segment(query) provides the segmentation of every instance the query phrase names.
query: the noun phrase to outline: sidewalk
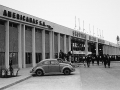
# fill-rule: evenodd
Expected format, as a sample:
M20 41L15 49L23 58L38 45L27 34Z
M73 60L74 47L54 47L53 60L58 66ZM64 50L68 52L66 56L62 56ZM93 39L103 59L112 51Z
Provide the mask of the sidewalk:
M5 78L0 78L0 90L4 89L15 84L25 80L31 77L30 71L32 68L31 66L30 68L26 68L22 69L18 72L18 76L17 77Z

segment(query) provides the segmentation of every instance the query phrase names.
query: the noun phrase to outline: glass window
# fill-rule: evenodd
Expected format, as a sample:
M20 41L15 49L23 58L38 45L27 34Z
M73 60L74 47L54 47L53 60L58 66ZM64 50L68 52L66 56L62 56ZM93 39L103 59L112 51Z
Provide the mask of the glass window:
M26 64L31 64L32 62L32 53L26 53Z
M18 25L15 23L10 22L9 25L11 27L15 27L16 29Z
M31 27L27 26L25 26L25 30L31 31L33 29Z
M9 56L10 57L8 58L12 60L12 64L15 65L19 64L18 63L18 53L16 52L10 52Z
M49 59L50 58L50 54L49 53L45 53L45 59Z
M58 58L58 53L55 53L55 58Z
M42 59L42 53L36 53L36 63L40 62Z
M45 65L49 65L50 63L50 61L44 61L43 64Z
M1 20L0 21L0 25L5 25L5 22Z
M51 64L54 65L58 64L58 61L53 60L52 62L51 60Z
M5 64L5 53L4 52L0 52L0 67L3 67Z

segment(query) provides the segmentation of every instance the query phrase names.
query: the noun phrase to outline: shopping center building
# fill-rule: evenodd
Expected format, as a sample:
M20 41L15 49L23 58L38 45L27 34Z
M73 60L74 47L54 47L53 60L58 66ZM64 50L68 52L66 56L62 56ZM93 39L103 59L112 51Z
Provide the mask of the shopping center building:
M103 54L116 55L120 55L120 47L115 44L99 38L87 34L79 31L62 26L43 19L39 18L36 17L10 8L0 5L0 66L5 66L7 69L9 66L9 60L12 58L14 67L25 68L35 66L40 60L50 58L55 58L57 54L58 58L59 57L59 53L61 49L64 53L68 53L70 50L76 56L81 54L85 54L86 55L90 53L98 55Z

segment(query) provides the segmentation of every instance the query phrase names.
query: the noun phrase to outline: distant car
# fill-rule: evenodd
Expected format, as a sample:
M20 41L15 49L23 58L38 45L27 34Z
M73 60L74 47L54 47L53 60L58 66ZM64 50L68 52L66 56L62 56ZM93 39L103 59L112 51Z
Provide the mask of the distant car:
M46 59L41 61L34 67L33 68L30 72L30 73L35 74L39 76L41 76L45 74L56 73L64 73L66 75L72 74L70 73L75 71L75 68L73 67L69 64L58 62L58 60L56 59Z

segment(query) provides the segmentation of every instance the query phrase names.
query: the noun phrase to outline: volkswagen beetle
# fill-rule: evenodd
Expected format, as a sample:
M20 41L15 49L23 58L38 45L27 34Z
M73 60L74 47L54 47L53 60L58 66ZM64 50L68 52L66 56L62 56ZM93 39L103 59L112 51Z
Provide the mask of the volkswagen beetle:
M71 66L72 65L65 63L61 63L57 61L59 60L55 59L46 59L41 61L34 67L33 67L31 71L30 72L30 73L35 74L39 76L41 76L45 74L56 73L62 73L66 75L72 74L70 73L75 71L75 68Z

